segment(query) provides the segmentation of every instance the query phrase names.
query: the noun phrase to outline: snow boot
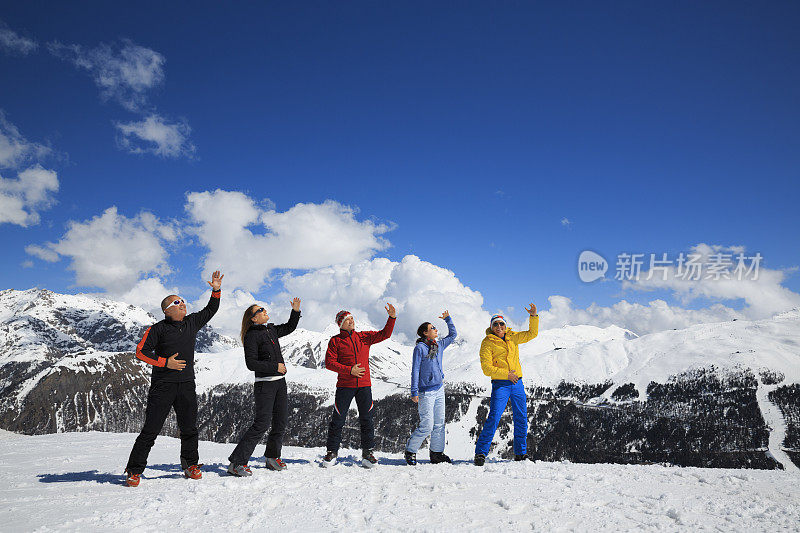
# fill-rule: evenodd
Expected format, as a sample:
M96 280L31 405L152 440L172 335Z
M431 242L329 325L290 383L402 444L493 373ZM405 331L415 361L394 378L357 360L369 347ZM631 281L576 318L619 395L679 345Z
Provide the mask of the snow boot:
M321 462L321 466L327 468L335 465L337 461L338 452L334 451L328 450L326 454L323 458Z
M483 454L476 454L474 458L474 462L475 466L484 466L485 462L485 455Z
M527 454L515 455L514 457L514 461L523 461L528 459L528 454L526 453Z
M187 479L191 479L198 480L202 478L201 468L204 464L199 464L197 465L190 465L186 467L183 471L184 475Z
M279 458L271 458L267 457L265 463L266 461L266 467L270 470L276 471L285 470L287 467L285 463Z
M125 485L129 487L137 487L140 482L140 474L136 474L126 469L125 471L126 477Z
M442 452L430 451L430 460L431 464L448 463L452 463L451 458Z
M227 469L227 472L231 475L238 477L248 477L253 475L250 469L247 465L234 465L232 462Z
M415 453L412 453L408 451L405 451L404 455L407 465L413 466L417 464L416 455Z
M378 461L371 450L365 449L362 453L362 466L365 468L373 468L378 465Z

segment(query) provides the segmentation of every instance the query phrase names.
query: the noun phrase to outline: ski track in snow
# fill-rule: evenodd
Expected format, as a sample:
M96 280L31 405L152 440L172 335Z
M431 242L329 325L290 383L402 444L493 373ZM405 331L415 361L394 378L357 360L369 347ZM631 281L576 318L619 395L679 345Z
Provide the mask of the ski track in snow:
M405 465L400 455L377 454L382 463L374 470L361 469L359 451L341 450L339 466L324 470L317 465L322 449L284 447L284 456L289 468L283 472L266 471L262 459L250 461L255 474L250 478L233 478L223 473L234 444L200 443L201 460L207 462L202 481L184 480L177 465L179 440L160 436L150 455L150 465L138 489L123 487L121 472L136 435L93 432L24 436L1 432L0 437L0 523L5 531L207 530L329 531L346 529L354 531L402 530L407 531L560 531L635 530L684 531L704 530L749 531L797 530L800 523L800 492L797 474L780 471L711 469L650 466L497 461L493 456L482 470L456 456L456 465L430 465L426 461L412 468Z
M756 395L760 410L770 431L768 442L768 446L769 452L775 460L782 464L785 470L798 474L800 471L792 461L788 454L783 450L783 444L787 430L787 424L778 406L769 400L769 393L778 388L781 385L765 385L763 382L759 381Z

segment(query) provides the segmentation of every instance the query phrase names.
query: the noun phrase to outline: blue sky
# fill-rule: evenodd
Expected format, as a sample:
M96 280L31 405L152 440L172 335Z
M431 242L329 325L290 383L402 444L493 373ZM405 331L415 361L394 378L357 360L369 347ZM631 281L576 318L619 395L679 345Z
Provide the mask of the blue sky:
M87 221L114 205L125 218L147 211L180 227L186 225L186 193L219 190L240 191L256 202L268 198L278 213L301 203L319 204L329 199L357 209L356 219L394 226L382 235L392 246L370 253L397 261L410 254L452 271L461 283L481 293L489 311L536 301L544 310L550 295L568 296L576 307L665 299L672 305L698 309L720 302L740 310L747 297L714 291L682 303L671 287L649 292L623 289L618 281L583 284L574 265L581 250L594 249L613 262L619 251L676 254L700 244L743 247L764 256L764 267L778 271L800 265L797 243L800 157L800 60L800 6L796 3L680 2L658 5L639 3L381 3L186 4L137 3L136 7L103 2L74 5L55 3L24 3L0 9L4 31L38 46L25 51L17 40L0 46L0 109L28 143L49 147L50 152L0 170L6 181L34 162L57 173L59 188L34 224L0 223L5 253L0 260L10 288L44 287L65 292L99 289L77 282L67 254L51 264L25 252L26 246L60 241L70 221ZM140 90L102 90L93 71L78 64L104 45L113 61L129 46L153 52L164 61L155 72L163 77ZM207 249L188 235L166 243L170 273L159 275L166 286L196 287ZM120 124L135 124L151 116L184 128L182 141L170 155L152 153L155 144L121 134ZM283 291L279 279L248 291L267 300ZM775 284L800 293L798 273L788 270Z

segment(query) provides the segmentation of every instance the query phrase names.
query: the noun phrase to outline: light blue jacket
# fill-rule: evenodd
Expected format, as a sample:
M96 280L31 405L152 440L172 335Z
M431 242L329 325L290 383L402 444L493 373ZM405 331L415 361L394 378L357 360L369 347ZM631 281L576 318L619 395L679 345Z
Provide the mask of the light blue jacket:
M437 354L432 358L427 357L431 348L427 343L421 342L417 343L414 349L413 355L411 385L411 396L418 396L420 391L424 392L437 390L442 386L444 377L443 370L442 361L444 349L456 338L457 332L451 317L448 316L445 320L448 327L448 335L444 338L437 341L438 349Z

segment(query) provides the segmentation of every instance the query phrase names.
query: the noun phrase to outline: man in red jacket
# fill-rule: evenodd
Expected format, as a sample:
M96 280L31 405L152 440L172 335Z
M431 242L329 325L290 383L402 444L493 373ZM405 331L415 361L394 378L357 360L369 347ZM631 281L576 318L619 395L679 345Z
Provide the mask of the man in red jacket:
M369 366L369 350L370 346L389 338L392 334L397 312L392 304L387 304L385 308L389 316L385 327L380 331L368 331L356 332L353 316L347 311L340 311L336 316L336 321L340 328L340 333L330 339L326 354L325 364L326 368L338 373L338 379L333 412L329 427L327 442L327 452L321 464L325 467L329 467L335 463L341 441L342 431L351 402L355 398L358 409L361 432L362 465L367 468L371 468L378 464L373 452L374 436L373 407Z

